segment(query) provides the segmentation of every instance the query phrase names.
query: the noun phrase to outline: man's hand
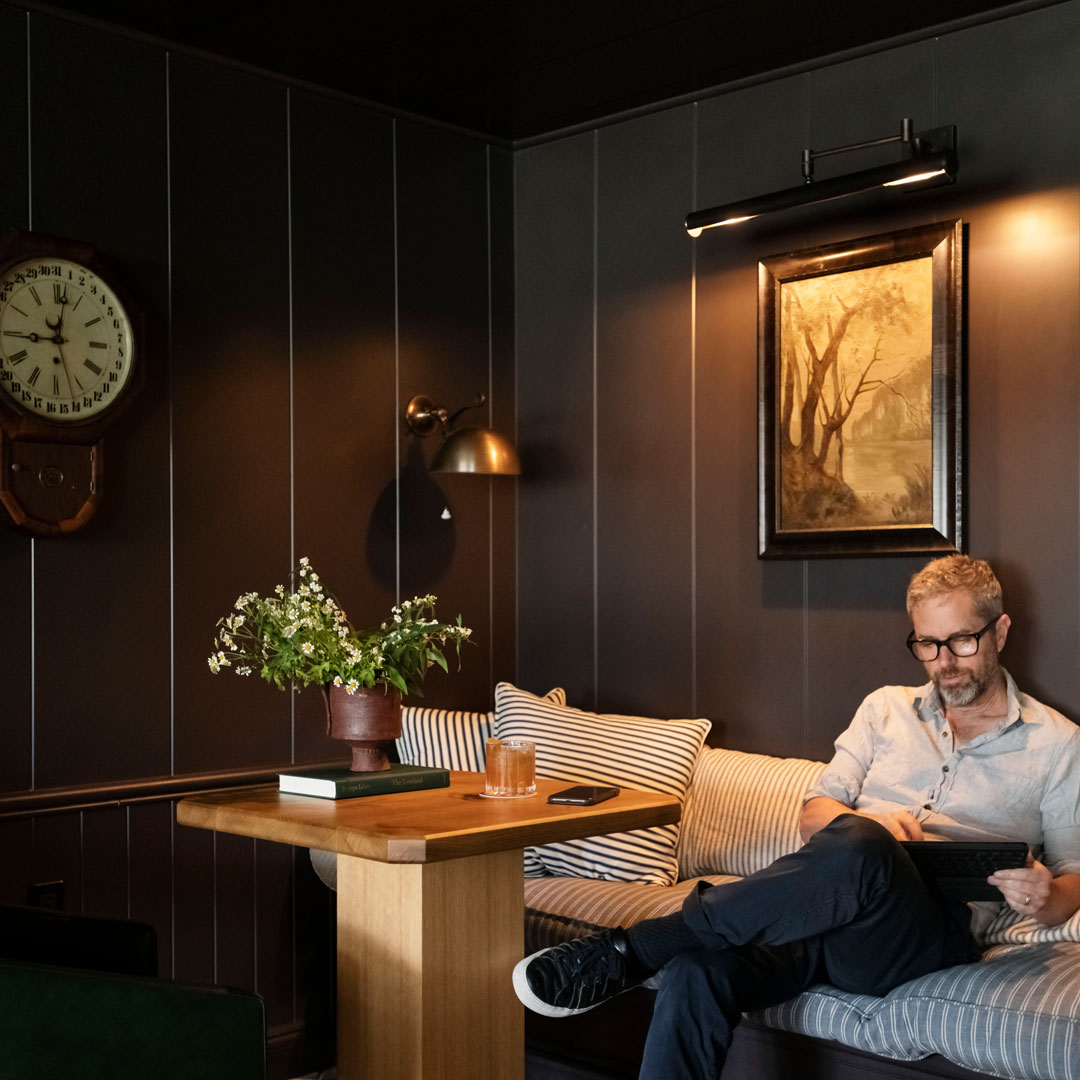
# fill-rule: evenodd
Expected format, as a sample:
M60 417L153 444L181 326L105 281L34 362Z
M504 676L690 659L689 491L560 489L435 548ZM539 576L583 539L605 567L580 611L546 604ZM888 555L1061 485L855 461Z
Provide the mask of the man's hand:
M842 814L854 814L870 818L878 822L886 828L894 838L901 841L923 839L923 832L917 819L910 813L901 809L875 814L857 811L836 800L826 797L814 797L804 805L799 824L801 836L804 842L835 818Z
M1046 905L1050 898L1052 887L1053 875L1044 865L1035 860L1029 851L1026 868L998 870L987 879L988 883L998 888L1011 908L1018 913L1028 915L1037 915Z
M1080 910L1080 874L1064 873L1055 877L1048 868L1033 858L1029 852L1027 868L998 870L987 881L998 888L1011 908L1021 914L1032 916L1046 927L1059 925Z
M910 812L901 810L875 814L865 813L863 815L879 822L899 841L920 841L924 839L923 831L919 822Z

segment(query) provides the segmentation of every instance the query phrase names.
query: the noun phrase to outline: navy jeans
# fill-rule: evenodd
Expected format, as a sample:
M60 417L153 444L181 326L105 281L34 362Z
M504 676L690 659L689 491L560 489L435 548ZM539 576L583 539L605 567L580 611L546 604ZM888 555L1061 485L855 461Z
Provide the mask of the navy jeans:
M684 901L682 916L703 946L680 954L665 966L645 1049L639 1080L711 1080L719 1074L741 1013L785 1001L815 983L826 982L848 991L880 996L901 983L934 970L971 960L970 913L965 904L938 899L927 890L905 851L883 826L868 818L847 814L836 818L796 852L738 882L712 888L704 883Z

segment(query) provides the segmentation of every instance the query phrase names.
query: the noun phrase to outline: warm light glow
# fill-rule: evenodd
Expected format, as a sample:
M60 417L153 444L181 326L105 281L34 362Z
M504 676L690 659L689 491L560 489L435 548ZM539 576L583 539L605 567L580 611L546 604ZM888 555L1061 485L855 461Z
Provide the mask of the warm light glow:
M883 186L898 186L904 184L919 182L939 176L944 175L946 170L942 169L921 173L884 183Z
M692 229L688 229L688 235L692 238L696 238L700 236L704 229L727 225L735 224L750 220L759 215L746 215L748 216L735 217L719 221L713 222L707 225Z

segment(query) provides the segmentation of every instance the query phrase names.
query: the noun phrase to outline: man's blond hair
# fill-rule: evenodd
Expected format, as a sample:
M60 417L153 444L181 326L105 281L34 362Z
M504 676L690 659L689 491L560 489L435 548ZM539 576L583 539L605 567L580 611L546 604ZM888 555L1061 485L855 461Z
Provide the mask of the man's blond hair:
M910 617L915 606L925 600L955 592L969 593L979 618L990 620L1003 613L1002 588L990 565L985 560L975 560L963 554L954 554L931 561L913 576L907 591L907 610Z

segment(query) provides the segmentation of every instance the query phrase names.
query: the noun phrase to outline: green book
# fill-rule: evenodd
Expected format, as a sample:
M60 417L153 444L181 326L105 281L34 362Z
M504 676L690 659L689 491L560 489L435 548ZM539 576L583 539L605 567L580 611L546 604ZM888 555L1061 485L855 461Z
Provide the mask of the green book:
M279 775L279 791L331 799L339 799L449 786L449 771L444 768L419 766L408 764L392 764L388 770L376 772L353 772L346 768L315 769Z

